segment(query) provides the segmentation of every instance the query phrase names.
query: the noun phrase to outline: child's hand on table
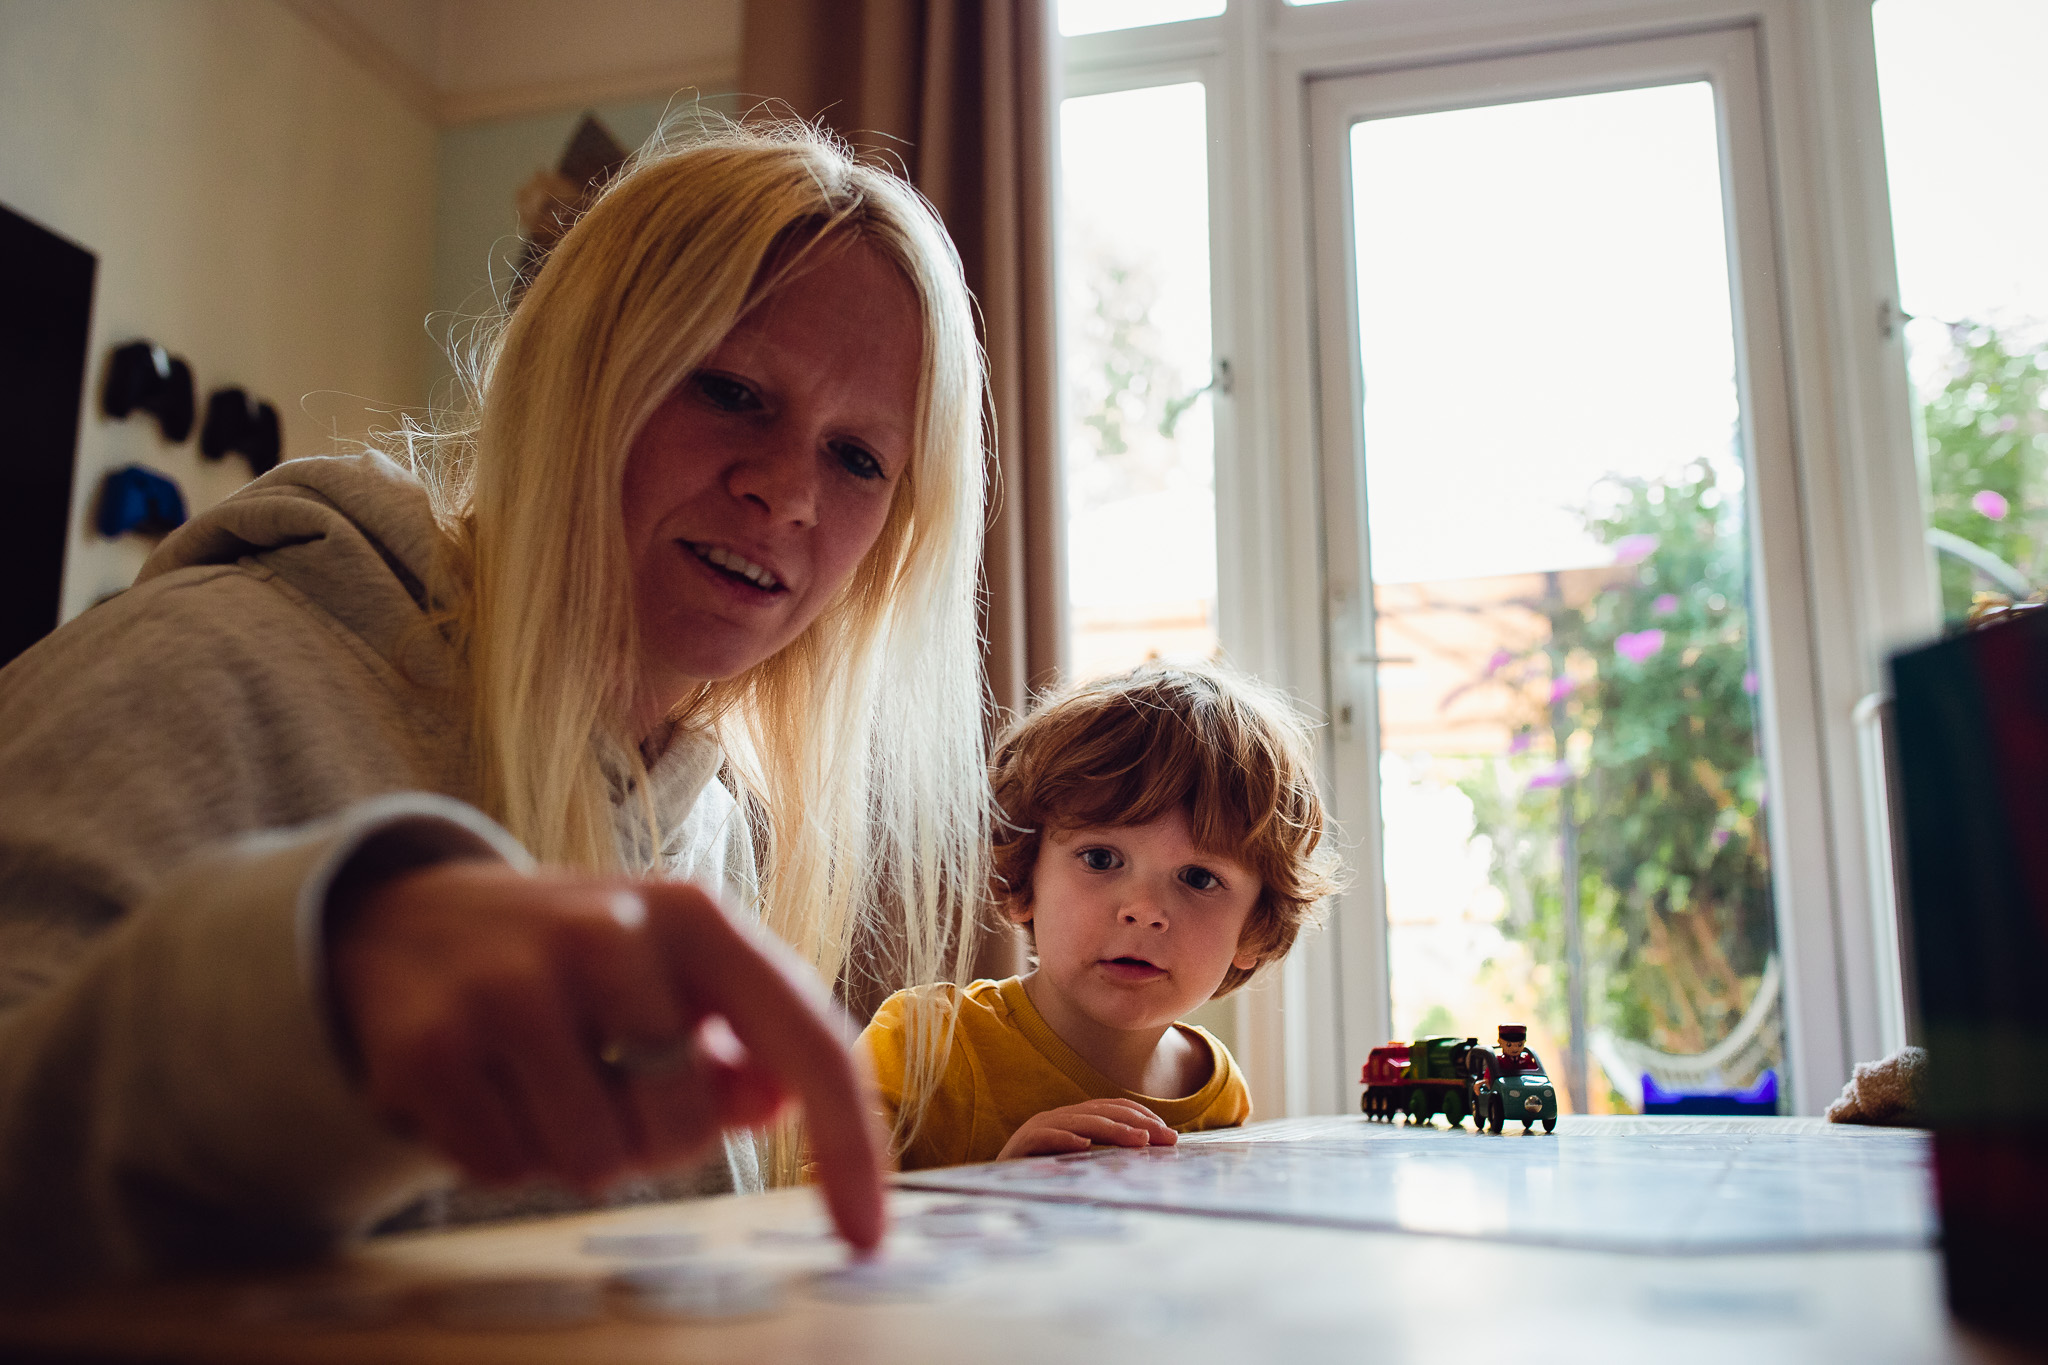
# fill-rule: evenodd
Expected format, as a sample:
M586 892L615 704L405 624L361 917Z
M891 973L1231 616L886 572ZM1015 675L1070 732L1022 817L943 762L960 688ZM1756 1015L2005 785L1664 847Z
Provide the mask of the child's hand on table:
M1098 1099L1035 1114L1014 1133L998 1155L999 1160L1082 1151L1097 1144L1127 1147L1165 1146L1177 1143L1177 1133L1148 1108L1134 1102L1120 1099Z

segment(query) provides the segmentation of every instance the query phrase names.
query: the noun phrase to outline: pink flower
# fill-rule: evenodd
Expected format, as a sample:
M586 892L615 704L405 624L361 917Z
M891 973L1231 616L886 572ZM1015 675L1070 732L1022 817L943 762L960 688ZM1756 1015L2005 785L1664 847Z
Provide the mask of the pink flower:
M1665 633L1660 629L1651 628L1643 631L1622 633L1615 641L1616 653L1632 662L1640 664L1657 654L1663 648Z
M1655 598L1652 605L1654 613L1661 615L1668 615L1677 611L1679 606L1679 598L1673 593L1664 593Z
M1760 689L1760 680L1755 670L1746 670L1743 676L1741 684L1743 691L1747 694L1753 696L1757 695Z
M1626 566L1638 564L1656 552L1660 544L1660 538L1655 534L1639 533L1626 536L1616 542L1613 548L1615 565Z
M1562 701L1571 695L1577 685L1575 681L1568 677L1560 677L1553 681L1550 691L1550 702L1554 704Z
M1526 752L1531 746L1533 742L1533 732L1525 730L1516 733L1511 739L1507 753L1512 756Z
M1527 784L1527 791L1559 787L1571 780L1574 775L1568 762L1560 761L1537 773Z
M1486 674L1490 676L1513 661L1512 653L1504 649L1499 649L1493 653L1486 666Z
M1971 507L1992 521L2003 521L2010 512L2010 505L2006 497L1994 490L1987 489L1978 491L1971 499Z
M1723 848L1730 840L1732 831L1725 829L1716 829L1712 835L1712 843L1716 849Z

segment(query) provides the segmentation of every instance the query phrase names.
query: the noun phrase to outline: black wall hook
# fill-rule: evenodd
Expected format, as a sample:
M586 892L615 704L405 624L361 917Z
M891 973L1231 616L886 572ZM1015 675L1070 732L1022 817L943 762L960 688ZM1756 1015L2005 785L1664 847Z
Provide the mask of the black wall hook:
M260 476L276 466L281 456L281 432L277 411L270 403L253 400L239 387L218 389L210 395L205 423L200 438L201 454L216 460L233 451L243 454L255 474Z
M106 415L121 420L139 408L155 416L165 439L174 444L182 443L190 434L196 409L192 373L186 362L147 340L134 341L113 351L102 403Z

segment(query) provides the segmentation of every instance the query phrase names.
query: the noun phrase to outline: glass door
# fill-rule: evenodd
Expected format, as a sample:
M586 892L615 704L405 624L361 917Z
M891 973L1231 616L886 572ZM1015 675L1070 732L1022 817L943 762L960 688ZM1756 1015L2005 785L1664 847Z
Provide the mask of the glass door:
M1935 554L1942 614L1951 625L2006 600L2023 600L2048 586L2048 233L2048 181L2009 162L2012 136L2031 137L2048 113L2048 86L2038 76L2040 56L2048 47L2048 7L2022 0L1880 0L1873 10L1899 282L1918 411L1921 461L1927 487L1927 539Z
M1634 1112L1673 1093L1733 1092L1766 1109L1783 1093L1788 980L1782 936L1788 798L1818 784L1792 471L1749 33L1734 32L1328 80L1313 87L1323 423L1340 813L1360 847L1359 886L1338 915L1338 986L1347 1050L1441 1033L1492 1040L1499 1023L1524 1023L1569 1112Z

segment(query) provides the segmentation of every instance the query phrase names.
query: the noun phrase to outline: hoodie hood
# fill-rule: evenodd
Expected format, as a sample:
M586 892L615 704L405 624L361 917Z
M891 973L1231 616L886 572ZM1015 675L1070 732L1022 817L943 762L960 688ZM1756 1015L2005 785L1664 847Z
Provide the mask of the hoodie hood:
M453 681L455 660L438 633L420 629L429 616L453 603L459 595L443 554L448 539L435 520L426 490L419 480L382 454L296 458L282 464L169 535L138 574L137 584L186 568L252 563L271 573L422 684L447 685Z
M282 464L168 536L138 575L138 584L181 569L250 563L276 576L419 684L449 687L460 677L460 663L430 619L459 600L462 589L448 570L446 534L436 521L427 491L417 477L379 453L294 459ZM696 810L724 759L716 739L699 731L675 734L648 773L655 828L649 831L625 754L607 740L597 740L599 759L612 786L616 833L628 867L647 867L655 858L650 833L667 859L710 836L688 826L693 818L730 819L733 805L723 792L713 793L715 810Z

